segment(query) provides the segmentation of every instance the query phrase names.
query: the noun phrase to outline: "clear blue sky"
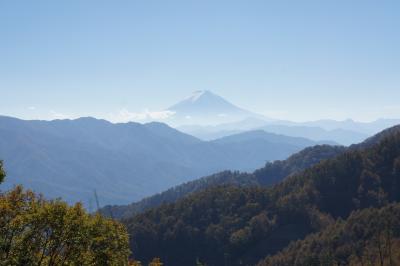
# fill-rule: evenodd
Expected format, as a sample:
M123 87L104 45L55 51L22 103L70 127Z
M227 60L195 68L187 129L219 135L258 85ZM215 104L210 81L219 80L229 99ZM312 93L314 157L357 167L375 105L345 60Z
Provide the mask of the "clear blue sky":
M207 89L221 95L239 106L274 117L298 120L309 120L322 118L370 120L380 117L400 117L400 1L294 1L216 1L148 1L110 1L69 0L59 1L33 1L5 0L0 2L0 89L1 97L0 114L28 118L44 118L91 115L104 118L122 109L130 112L155 111L165 108L198 89Z

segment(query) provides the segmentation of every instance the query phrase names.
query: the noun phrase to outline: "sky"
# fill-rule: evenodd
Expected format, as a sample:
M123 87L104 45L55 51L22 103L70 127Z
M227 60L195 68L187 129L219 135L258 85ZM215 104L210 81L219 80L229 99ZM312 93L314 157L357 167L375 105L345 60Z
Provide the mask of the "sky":
M339 0L335 1L269 1L265 0L195 1L115 0L111 1L93 0L36 1L0 0L0 115L8 115L26 119L50 119L87 116L117 120L125 114L149 114L157 117L165 109L197 90L210 90L243 108L275 118L303 121L326 118L339 120L349 118L361 121L369 121L379 118L400 118L400 8L400 1Z

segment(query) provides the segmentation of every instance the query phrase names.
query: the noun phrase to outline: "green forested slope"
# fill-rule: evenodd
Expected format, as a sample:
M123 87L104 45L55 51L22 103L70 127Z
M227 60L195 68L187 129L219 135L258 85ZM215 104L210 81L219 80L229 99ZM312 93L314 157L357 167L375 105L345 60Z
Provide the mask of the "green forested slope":
M380 208L369 208L359 211L354 212L345 220L339 219L333 224L324 229L320 232L308 236L303 240L297 241L292 243L281 252L260 262L258 266L272 266L301 265L307 266L312 265L400 265L400 204L396 203Z
M323 161L299 173L290 176L280 183L271 188L250 187L244 188L228 186L215 187L193 194L174 203L161 206L124 221L131 236L130 243L137 259L145 261L159 255L167 264L180 265L193 265L197 260L208 265L241 265L254 264L268 255L273 255L288 245L291 241L301 239L312 233L318 232L332 224L338 219L345 219L354 211L369 207L382 207L390 203L400 201L400 135L396 130L367 148L352 149L334 158Z

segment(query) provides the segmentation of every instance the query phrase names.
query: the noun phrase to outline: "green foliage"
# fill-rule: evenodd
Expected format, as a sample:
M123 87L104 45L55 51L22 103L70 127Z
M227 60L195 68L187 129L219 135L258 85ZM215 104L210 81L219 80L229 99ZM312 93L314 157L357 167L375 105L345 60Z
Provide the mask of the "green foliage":
M268 255L273 255L285 247L292 241L302 239L311 233L319 232L333 224L339 219L345 219L354 211L370 207L381 208L392 202L400 202L400 133L393 133L380 140L380 142L366 148L351 149L335 158L324 160L303 171L292 174L282 182L272 188L227 186L212 187L179 200L172 204L166 204L124 221L130 234L130 245L135 251L135 258L144 261L150 261L154 256L158 256L168 265L196 265L196 259L209 265L252 265ZM304 265L319 265L320 261L313 257L308 257ZM324 259L328 260L332 254L327 250ZM337 254L348 254L345 249Z
M254 172L254 175L257 181L257 183L263 186L268 186L273 185L281 181L286 177L297 173L319 163L324 160L333 158L341 153L345 152L346 148L341 146L317 145L315 146L306 148L299 152L289 157L288 159L280 161L269 162L262 168Z
M259 263L260 266L301 265L307 266L310 265L400 265L400 204L399 203L378 209L370 208L353 212L346 221L340 219L330 226L318 233L310 235L303 240L294 242L281 252L274 256L270 257Z
M16 188L8 192L0 194L0 265L123 265L127 265L129 253L128 236L123 225L99 215L88 215L79 203L71 207L60 200L49 201L31 191L24 191L19 185Z
M137 216L125 222L131 235L130 245L135 251L135 258L144 261L150 261L152 257L159 256L166 264L181 265L195 265L197 258L208 265L236 265L241 260L247 263L257 262L256 258L262 258L265 254L264 246L276 251L284 247L287 242L294 237L304 237L307 232L302 228L318 222L311 222L307 213L312 211L306 209L298 210L297 213L302 213L302 217L297 219L298 226L286 221L279 222L277 218L286 215L286 210L269 210L269 206L274 205L269 199L267 188L240 188L232 186L224 186L206 190L181 200L174 204L166 205ZM281 243L273 243L269 244L269 240L274 241L279 233L288 227L292 227L294 232L282 237ZM249 253L249 247L260 245L258 249Z

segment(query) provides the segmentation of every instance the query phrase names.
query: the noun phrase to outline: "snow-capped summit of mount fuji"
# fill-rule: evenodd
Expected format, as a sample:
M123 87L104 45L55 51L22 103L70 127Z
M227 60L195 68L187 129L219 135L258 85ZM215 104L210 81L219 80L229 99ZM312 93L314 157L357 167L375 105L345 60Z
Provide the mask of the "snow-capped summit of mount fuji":
M203 124L210 125L237 121L251 117L262 117L262 116L251 112L234 105L220 96L213 93L213 92L206 90L199 90L194 92L188 97L167 109L169 111L173 112L174 114L170 119L170 123L179 125L186 124Z
M184 101L196 102L196 101L204 95L207 94L212 94L211 92L204 90L196 90L198 91L194 91L190 96L183 100Z
M205 113L213 113L217 114L228 113L250 113L232 104L223 98L209 91L205 90L200 90L194 92L188 97L167 109L176 112L180 112L188 114L197 114L198 112Z

